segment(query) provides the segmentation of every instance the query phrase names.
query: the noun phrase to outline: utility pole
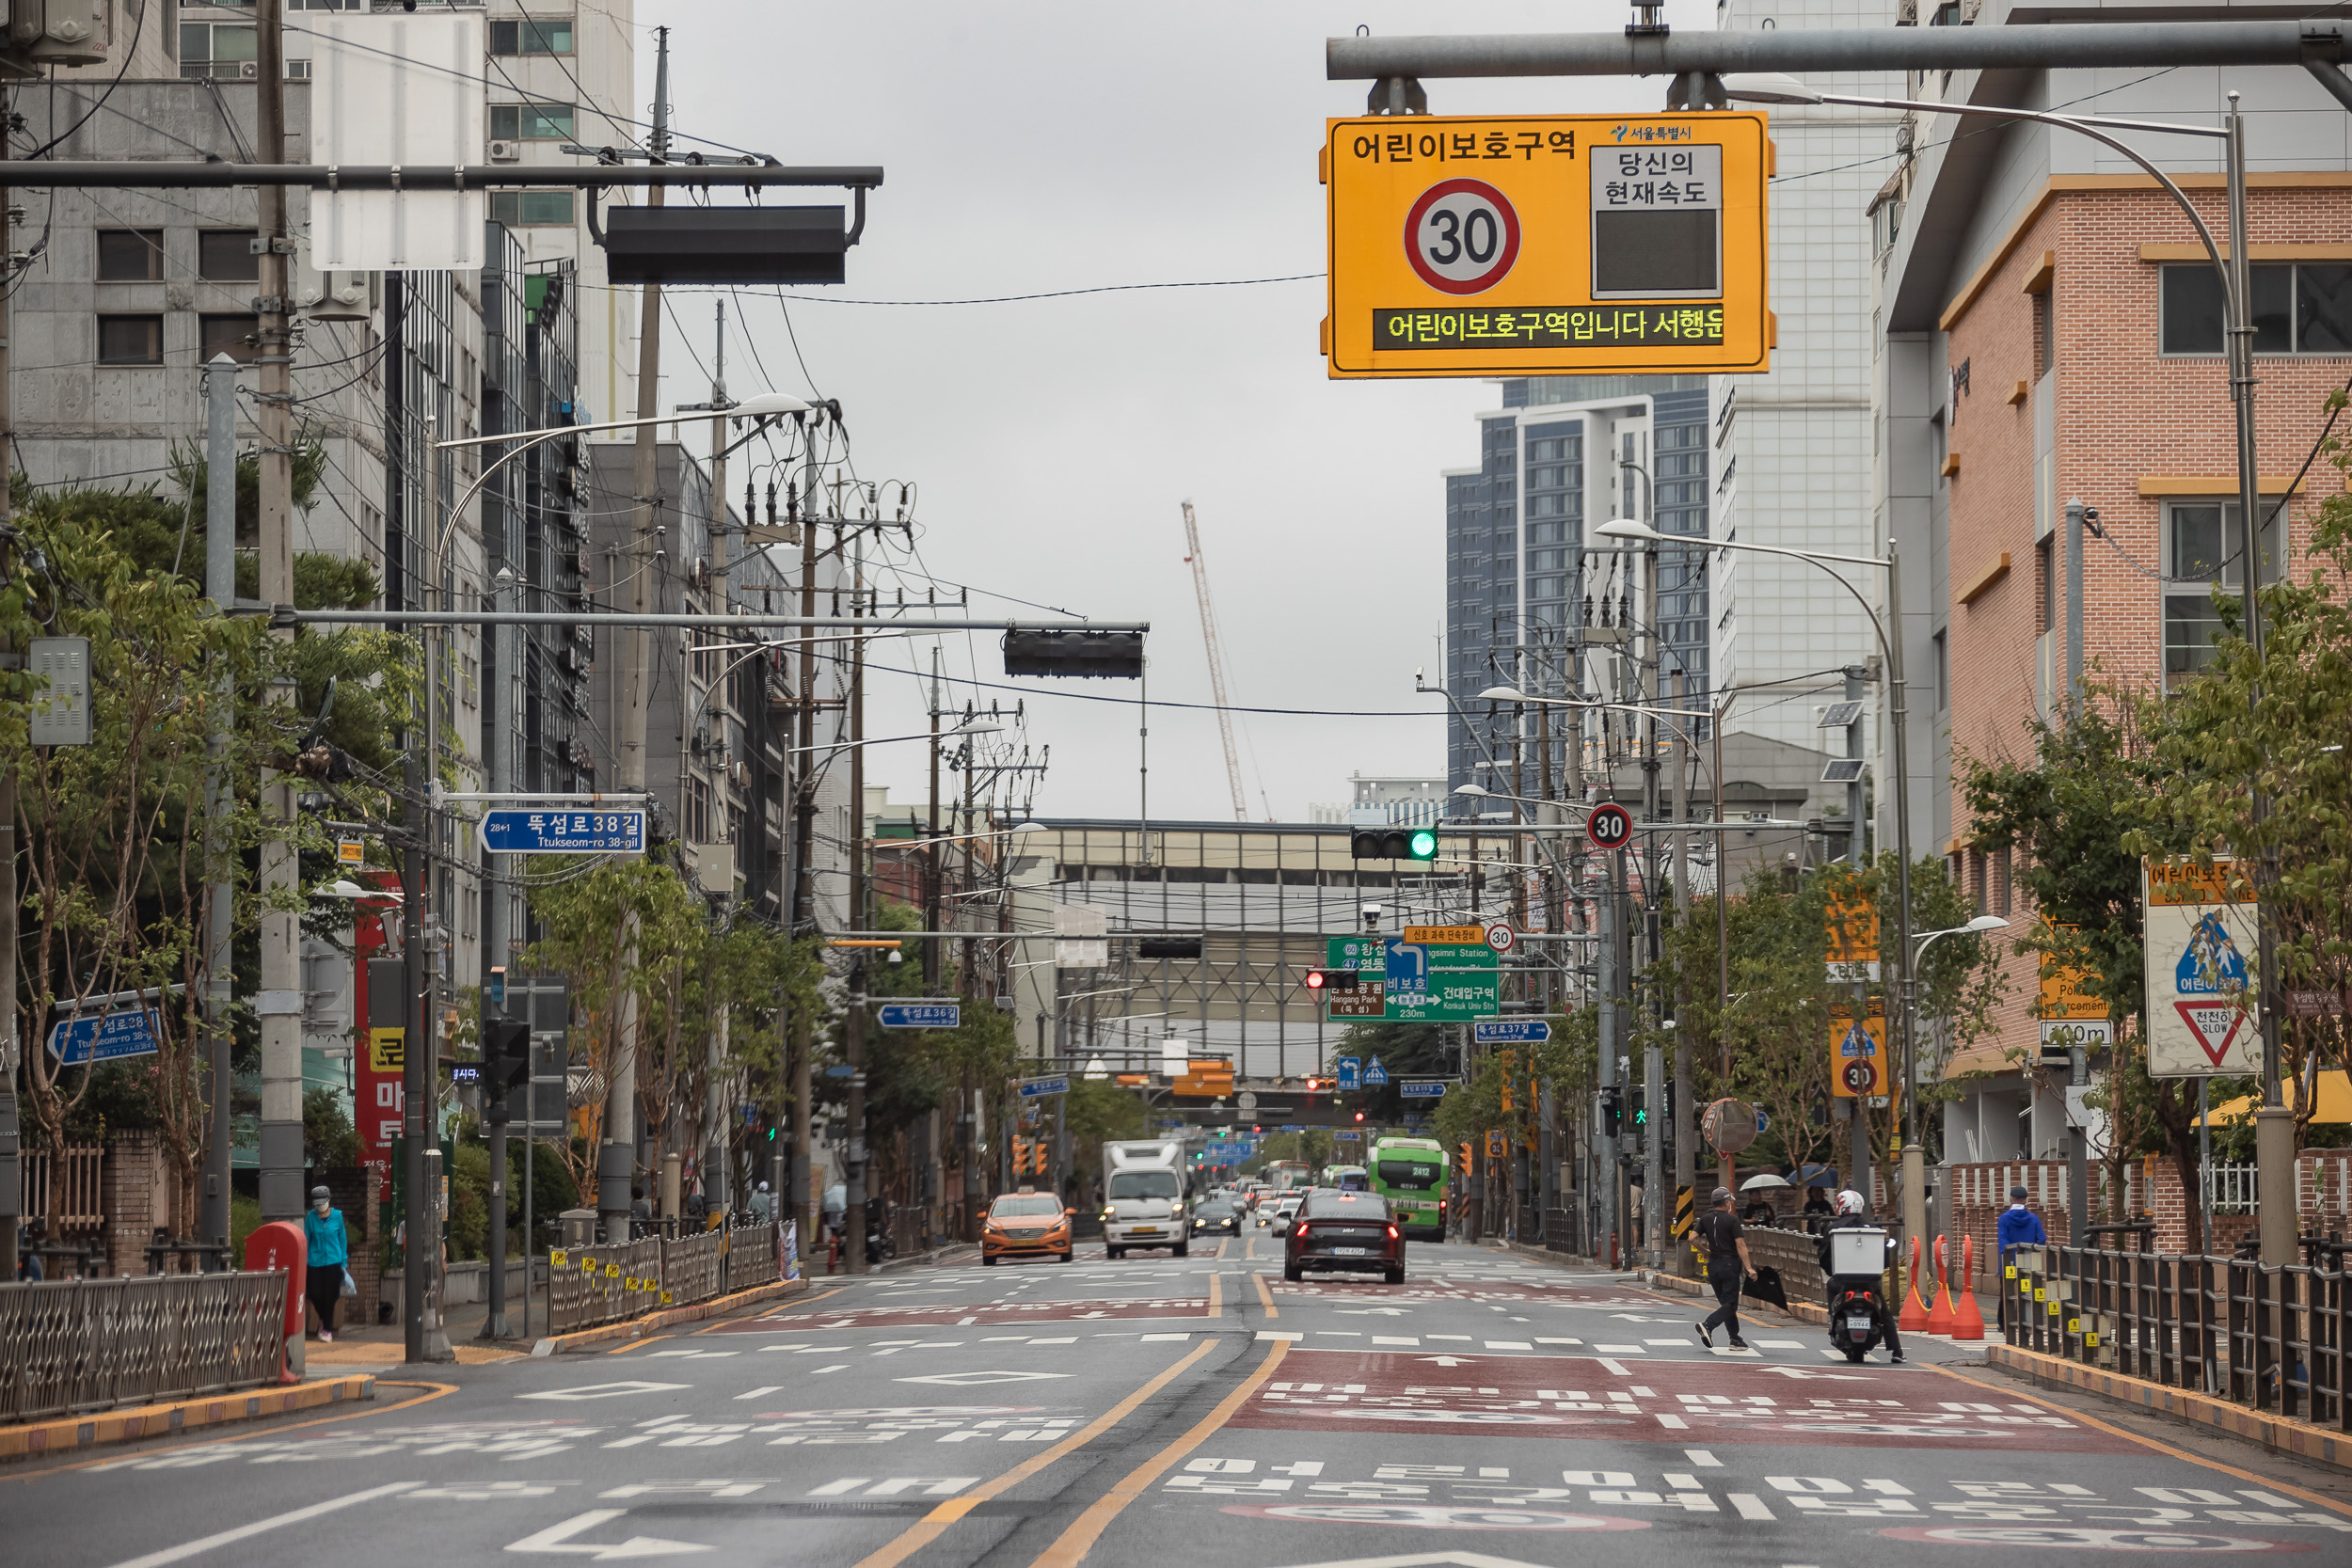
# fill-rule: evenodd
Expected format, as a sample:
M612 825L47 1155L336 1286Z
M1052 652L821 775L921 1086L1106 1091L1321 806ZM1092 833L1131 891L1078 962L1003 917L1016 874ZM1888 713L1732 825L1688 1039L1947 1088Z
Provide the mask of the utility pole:
M215 863L208 888L206 972L208 979L208 1133L199 1237L226 1247L231 1236L230 1007L234 995L232 939L234 883L223 864ZM203 369L208 407L206 594L223 613L235 598L235 360L222 353ZM214 759L207 786L209 815L216 825L229 816L234 797L226 764L233 701L233 677L223 674L215 693L221 709L213 726L209 749ZM231 852L215 827L211 854L224 859ZM221 1267L236 1267L224 1251Z
M617 1053L609 1072L603 1142L597 1156L597 1205L609 1244L629 1240L632 1180L636 1164L636 1058L640 1020L632 999L625 991ZM646 422L635 431L631 543L627 559L633 613L644 615L652 611L657 562L662 558L656 520L660 504L657 426ZM618 744L620 783L624 792L645 790L652 641L651 628L639 626L627 632L623 709ZM637 417L650 421L658 412L661 297L659 284L642 285ZM668 28L657 28L657 71L649 156L655 165L665 163L668 147ZM648 191L648 205L662 206L662 188ZM626 963L633 966L635 956L633 929Z
M867 1273L866 1190L867 1150L866 1117L865 1038L866 1021L868 962L862 957L852 971L850 1006L846 1022L846 1053L850 1069L848 1106L847 1252L850 1275ZM851 817L849 917L854 929L870 929L864 809L864 638L861 630L852 633L850 705L850 742ZM863 532L856 539L851 586L853 618L864 617Z
M725 301L715 301L715 352L710 404L713 410L710 488L712 509L709 540L713 604L705 608L725 612L731 601L727 528L727 409L730 404L724 380ZM707 1148L704 1157L704 1197L724 1209L728 1205L727 1123L723 1076L731 1016L722 1007L707 1045L706 1097ZM760 700L764 701L764 653L757 653L750 661L758 674ZM754 520L748 497L743 525L748 529ZM723 715L733 706L731 695L720 705ZM718 678L732 686L737 676L723 673Z
M23 1208L20 1111L14 1085L21 1059L17 1006L19 910L16 825L18 781L13 768L0 771L0 1282L15 1282L19 1267L19 1235ZM11 309L8 293L0 289L0 453L14 453L9 394ZM10 515L11 485L0 483L0 569L13 573L15 531ZM6 269L11 240L10 191L0 187L0 269ZM0 663L22 666L24 655L0 632ZM215 1078L213 1090L217 1098L222 1080Z
M291 334L288 327L290 239L283 185L258 187L259 305L258 341L259 591L265 603L293 603ZM265 908L259 919L262 1095L260 1139L260 1211L262 1220L296 1219L304 1211L303 1076L300 1039L301 989L298 920L294 913ZM257 158L271 165L285 161L283 27L284 0L260 0L257 10ZM273 829L260 849L263 897L281 900L298 884L296 855L290 835L294 795L286 774L265 768L261 783L263 818ZM268 696L271 705L291 705L296 697L291 681L273 681Z
M818 761L815 752L815 628L803 627L797 656L798 715L797 765L794 792L793 866L788 937L796 942L815 927L813 859ZM790 1185L796 1211L803 1216L802 1238L812 1248L821 1225L821 1194L815 1190L812 1091L813 1019L803 1007L792 1022ZM801 499L793 499L787 480L787 514L798 511L802 546L801 614L812 619L816 612L817 521L817 432L815 420L798 417L803 441L804 479Z
M925 836L931 841L926 847L925 882L925 930L939 931L943 905L942 859L940 837L940 761L941 649L934 643L929 705L929 806ZM940 940L935 937L924 943L923 963L927 992L937 994L942 956Z
M1678 1205L1680 1194L1692 1188L1694 1172L1693 1049L1687 1031L1681 1028L1684 994L1678 988L1670 1102L1657 1123L1661 1133L1670 1129L1673 1136L1672 1182ZM1677 720L1673 755L1673 785L1676 874L1676 922L1678 927L1690 924L1694 897L1690 832L1689 779L1692 746L1688 716ZM1687 675L1678 668L1672 675L1672 707L1686 714ZM1686 1249L1675 1248L1676 1272L1680 1274L1690 1255ZM1701 1211L1692 1192L1692 1216Z

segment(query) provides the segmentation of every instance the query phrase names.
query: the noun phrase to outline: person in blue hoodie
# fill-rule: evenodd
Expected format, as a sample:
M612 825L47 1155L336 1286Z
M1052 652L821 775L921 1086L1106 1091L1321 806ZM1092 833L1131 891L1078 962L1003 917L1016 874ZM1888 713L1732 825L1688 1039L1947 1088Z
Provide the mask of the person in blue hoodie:
M1996 1243L2000 1261L2005 1272L2015 1249L2021 1246L2042 1246L2048 1243L2042 1219L2026 1206L2029 1192L2024 1185L2015 1185L2010 1192L2011 1205L1998 1218ZM2000 1294L2000 1326L2006 1331L2006 1292L2005 1288Z
M342 1212L333 1207L328 1187L322 1185L312 1188L310 1208L303 1214L307 1247L307 1275L306 1294L320 1322L319 1338L323 1342L332 1342L349 1255L347 1227Z

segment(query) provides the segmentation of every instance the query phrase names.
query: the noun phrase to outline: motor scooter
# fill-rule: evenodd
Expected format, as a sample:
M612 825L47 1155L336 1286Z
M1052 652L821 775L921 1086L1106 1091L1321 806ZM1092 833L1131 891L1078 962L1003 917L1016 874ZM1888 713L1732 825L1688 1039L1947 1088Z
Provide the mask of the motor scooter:
M1843 1353L1850 1363L1861 1363L1881 1339L1885 1311L1883 1278L1895 1246L1888 1232L1877 1227L1850 1227L1826 1230L1819 1239L1823 1251L1830 1338L1833 1348Z

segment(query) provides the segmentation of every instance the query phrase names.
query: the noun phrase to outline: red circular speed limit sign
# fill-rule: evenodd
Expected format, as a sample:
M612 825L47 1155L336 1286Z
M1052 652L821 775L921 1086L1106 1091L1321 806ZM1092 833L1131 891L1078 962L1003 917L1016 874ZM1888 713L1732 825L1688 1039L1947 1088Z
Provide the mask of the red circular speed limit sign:
M1495 187L1478 180L1458 179L1442 182L1422 194L1409 209L1403 237L1408 260L1422 279L1435 289L1453 294L1474 294L1500 283L1516 262L1521 241L1520 220L1509 200Z
M1873 1092L1876 1079L1873 1059L1858 1059L1842 1064L1841 1076L1845 1086L1851 1094L1862 1095Z
M1604 803L1594 808L1587 820L1588 840L1597 848L1613 849L1624 847L1629 841L1633 833L1633 820L1624 807L1613 803Z

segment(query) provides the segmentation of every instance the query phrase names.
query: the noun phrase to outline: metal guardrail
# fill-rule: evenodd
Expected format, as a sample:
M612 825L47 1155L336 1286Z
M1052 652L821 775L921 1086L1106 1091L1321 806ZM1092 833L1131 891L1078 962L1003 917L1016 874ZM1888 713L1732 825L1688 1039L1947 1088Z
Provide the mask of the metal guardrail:
M273 1272L0 1284L0 1421L22 1421L253 1386L276 1379L282 1364L286 1275Z
M751 1224L669 1240L653 1236L622 1244L557 1249L549 1255L548 1333L560 1334L628 1320L663 1307L689 1305L778 1279L778 1231L774 1224Z
M2252 1259L2052 1246L2017 1249L2001 1283L2010 1344L2209 1395L2241 1406L2352 1431L2352 1275L2305 1266L2267 1267Z

